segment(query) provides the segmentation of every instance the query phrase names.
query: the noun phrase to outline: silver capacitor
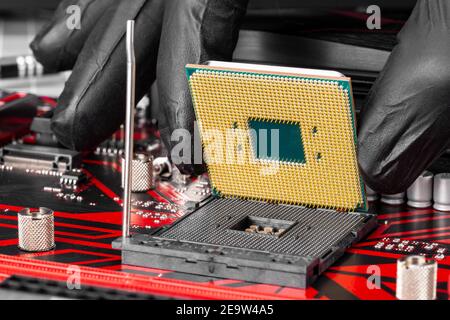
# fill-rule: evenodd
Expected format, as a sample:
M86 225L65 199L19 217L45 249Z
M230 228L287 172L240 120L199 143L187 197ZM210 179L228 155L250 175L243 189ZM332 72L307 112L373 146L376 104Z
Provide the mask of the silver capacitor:
M405 192L401 192L403 193L391 194L393 195L382 194L381 198L381 202L386 204L393 205L400 205L404 203L405 201Z
M32 252L36 252L49 251L55 247L54 234L54 212L50 209L42 207L36 210L28 208L21 209L18 214L18 247L22 250Z
M436 175L434 179L434 186L433 191L434 203L433 208L440 211L450 211L450 173L442 173Z
M153 157L144 153L136 153L133 158L131 168L132 179L131 192L144 192L154 188L153 169ZM124 187L124 172L122 169L122 188ZM122 168L124 167L124 158L122 158Z
M369 202L373 202L379 199L379 195L372 189L369 186L365 185L366 197Z
M407 191L408 205L415 208L426 208L432 206L433 194L433 179L434 175L430 172L426 171L420 175L413 184L409 187Z
M433 260L428 260L424 257L415 255L402 258L397 261L397 280L396 297L401 300L436 300L437 276L437 263Z

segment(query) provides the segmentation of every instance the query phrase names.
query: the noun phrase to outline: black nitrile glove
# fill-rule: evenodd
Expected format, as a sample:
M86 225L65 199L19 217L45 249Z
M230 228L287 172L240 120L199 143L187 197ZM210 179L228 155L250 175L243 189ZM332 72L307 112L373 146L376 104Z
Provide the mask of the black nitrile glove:
M108 0L79 0L75 2L82 9L81 30L69 30L66 26L66 7L74 2L65 0L57 11L53 20L36 38L32 44L33 52L48 70L74 70L66 86L52 121L53 129L59 141L67 147L80 150L92 148L112 134L124 120L126 66L124 37L126 19L136 19L136 51L138 67L137 98L142 97L157 76L162 111L158 118L164 143L170 148L170 135L174 129L181 128L192 131L194 116L184 69L186 63L200 63L210 59L230 60L237 38L239 26L248 0L136 0L130 1ZM361 171L367 184L381 193L397 193L405 190L416 178L447 146L450 135L450 28L450 2L446 0L419 0L411 17L398 37L399 43L392 53L387 65L374 86L361 113L359 132L359 160ZM182 166L183 172L192 172L195 166Z
M60 143L69 148L77 150L91 149L112 135L125 119L126 56L125 43L126 20L135 19L135 49L137 65L136 97L137 101L148 91L154 80L158 78L159 102L163 111L158 115L161 134L167 148L171 147L170 136L175 129L186 129L192 133L194 124L194 113L185 72L185 65L191 63L202 63L208 60L231 60L238 36L240 23L245 13L248 0L74 0L62 2L56 12L53 20L37 36L31 45L35 55L46 69L57 71L72 69L72 73L60 97L52 121L52 129ZM82 13L80 30L70 30L66 24L67 17L66 7L73 4L79 5ZM191 173L200 166L182 165L180 169L184 172ZM186 141L191 148L191 141Z
M392 194L405 191L415 180L446 148L450 140L450 0L419 0L410 18L398 36L398 43L391 55L383 71L372 89L365 106L361 111L359 131L359 161L361 172L368 186L381 193Z
M118 1L104 0L80 0L76 1L70 0L63 0L56 10L52 19L36 36L30 46L33 51L36 58L44 65L46 70L54 72L60 71L71 70L75 64L78 56L88 36L100 18L107 12L113 10L117 7ZM69 16L66 11L68 7L75 3L80 8L82 20L82 28L78 29L72 29L67 26Z

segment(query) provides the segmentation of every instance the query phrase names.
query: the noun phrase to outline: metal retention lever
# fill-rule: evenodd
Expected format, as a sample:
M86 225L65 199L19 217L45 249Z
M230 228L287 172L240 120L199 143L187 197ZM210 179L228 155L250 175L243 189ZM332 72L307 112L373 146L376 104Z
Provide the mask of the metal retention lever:
M126 43L127 65L126 107L125 138L125 164L123 169L124 171L124 185L123 216L122 235L123 239L128 238L130 235L129 226L130 228L131 210L131 193L132 179L131 168L133 157L133 144L134 122L135 94L136 60L135 62L134 43L134 20L127 20Z

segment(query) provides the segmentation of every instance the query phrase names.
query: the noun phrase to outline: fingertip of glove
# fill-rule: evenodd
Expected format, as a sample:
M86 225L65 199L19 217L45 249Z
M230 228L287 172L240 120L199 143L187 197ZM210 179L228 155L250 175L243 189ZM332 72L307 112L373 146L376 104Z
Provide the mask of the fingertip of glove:
M202 174L206 172L206 166L203 164L193 164L195 165L189 164L177 164L176 166L181 173L184 174L189 175L193 175L197 176Z
M90 139L82 139L77 135L72 134L76 130L73 127L73 122L69 119L65 119L65 115L56 113L52 118L51 123L51 128L58 142L63 146L71 150L80 151L80 152L89 150L93 148L91 144L92 144Z
M38 53L39 49L39 40L36 36L29 45L30 48L35 55Z
M29 45L29 47L34 55L38 61L40 61L42 60L42 56L41 54L42 52L41 39L38 34L32 41Z
M360 173L366 185L376 192L383 194L395 194L405 192L409 186L413 183L416 178L406 174L394 166L389 168L383 166L381 162L369 159L360 155L358 157Z
M49 50L50 46L46 45L38 34L32 41L29 45L29 47L37 61L42 64L47 71L54 72L59 71L59 67L57 64L58 59L56 59L54 54Z

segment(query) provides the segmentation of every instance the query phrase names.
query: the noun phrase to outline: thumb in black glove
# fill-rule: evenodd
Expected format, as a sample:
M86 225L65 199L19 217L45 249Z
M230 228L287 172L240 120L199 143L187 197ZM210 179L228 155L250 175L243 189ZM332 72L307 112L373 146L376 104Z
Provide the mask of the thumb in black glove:
M230 60L236 44L241 20L245 13L248 0L136 0L132 1L78 0L74 5L79 5L82 13L80 30L68 30L64 21L67 17L65 12L68 2L63 2L59 7L52 22L36 38L31 47L39 61L47 68L55 70L74 69L60 97L52 121L52 129L60 143L69 148L77 150L91 149L113 134L123 122L125 114L126 57L125 42L126 20L135 19L135 47L137 66L136 99L140 99L149 89L154 79L158 79L159 100L162 112L158 115L162 137L167 147L171 147L170 134L177 129L186 129L192 133L195 118L185 73L185 65L189 63L200 63L210 60ZM180 167L183 172L192 173L196 167L191 163Z
M410 18L398 36L398 43L391 55L383 71L372 89L365 106L361 111L359 131L359 161L361 172L368 186L381 193L392 194L405 191L415 180L446 148L450 139L450 0L419 0Z

